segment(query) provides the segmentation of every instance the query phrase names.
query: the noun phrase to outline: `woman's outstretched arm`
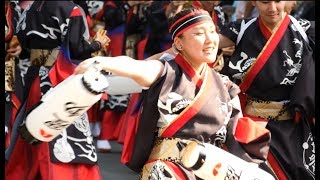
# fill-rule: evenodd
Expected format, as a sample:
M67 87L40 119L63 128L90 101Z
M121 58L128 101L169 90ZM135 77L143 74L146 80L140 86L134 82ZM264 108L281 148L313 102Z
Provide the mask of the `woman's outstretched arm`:
M95 56L97 57L90 58L80 63L75 70L74 74L81 74L89 70L92 66L98 70L103 70L117 75L131 78L139 84L144 87L150 87L152 83L156 81L161 75L165 66L160 61L156 60L150 60L146 61L136 60L126 56L109 57Z

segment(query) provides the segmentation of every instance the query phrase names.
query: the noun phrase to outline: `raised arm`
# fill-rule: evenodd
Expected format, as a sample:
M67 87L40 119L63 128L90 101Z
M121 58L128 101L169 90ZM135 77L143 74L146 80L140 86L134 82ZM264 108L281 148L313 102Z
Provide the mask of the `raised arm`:
M154 59L159 60L162 55L166 53L170 54L174 56L176 56L176 54L174 53L172 48L170 48L164 51L151 56L144 60L156 60Z
M90 58L86 60L79 64L75 70L75 74L80 74L85 72L93 66L99 70L103 70L117 75L131 78L139 84L144 87L150 87L152 83L156 81L161 75L164 69L164 65L160 61L156 60L150 60L146 61L136 60L126 56L109 57L95 56L97 57Z

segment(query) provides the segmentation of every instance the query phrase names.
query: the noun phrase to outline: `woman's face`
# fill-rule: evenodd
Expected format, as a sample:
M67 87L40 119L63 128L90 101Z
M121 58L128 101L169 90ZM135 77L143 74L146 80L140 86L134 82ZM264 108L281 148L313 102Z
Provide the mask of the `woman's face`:
M282 19L285 12L284 11L284 10L286 3L285 1L253 1L253 4L256 6L262 21L263 21L265 25L271 29L273 29Z
M218 49L219 38L217 33L216 30L215 26L212 21L206 21L187 30L182 34L182 38L177 38L175 44L178 47L182 47L182 49L181 54L185 57L187 61L193 65L199 65L205 62L206 63L210 63L215 62Z

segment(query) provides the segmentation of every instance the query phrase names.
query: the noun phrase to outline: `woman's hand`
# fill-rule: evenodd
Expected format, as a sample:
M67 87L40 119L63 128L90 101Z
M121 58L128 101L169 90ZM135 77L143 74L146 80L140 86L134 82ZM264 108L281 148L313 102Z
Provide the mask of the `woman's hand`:
M109 46L110 41L111 41L109 37L106 35L107 31L102 29L99 29L97 33L95 35L93 39L95 41L99 42L101 44L101 48L103 48Z
M12 47L7 50L7 53L12 57L18 57L20 54L22 50L22 49L20 45L15 46L17 47Z
M103 66L102 65L100 60L99 62L99 56L95 56L97 57L90 58L86 60L81 62L76 68L74 71L74 73L75 75L80 74L82 74L88 71L95 70L93 71L98 71L103 70Z
M22 50L22 48L17 37L18 36L13 36L8 46L9 49L7 49L7 52L10 57L18 57L20 54Z
M144 87L148 87L161 76L164 70L164 64L158 60L152 60L144 61L132 59L131 57L127 56L106 57L104 56L95 56L97 57L90 58L80 63L76 69L75 68L74 74L80 74L84 73L88 71L99 71L103 70L111 73L116 75L130 78L134 80L139 84Z

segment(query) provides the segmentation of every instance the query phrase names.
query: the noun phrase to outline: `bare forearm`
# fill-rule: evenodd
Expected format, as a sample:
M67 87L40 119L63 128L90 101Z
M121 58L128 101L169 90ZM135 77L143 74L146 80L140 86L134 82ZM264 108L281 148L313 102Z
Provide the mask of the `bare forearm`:
M112 73L117 75L131 78L141 85L141 86L148 87L157 79L158 79L161 74L163 70L163 65L160 61L154 60L145 61L143 60L136 60L131 58L127 56L119 56L117 57L113 57L112 59L107 57L98 57L98 59L97 59L101 64L100 63L101 69L102 69L108 72L112 72Z
M151 56L146 59L147 60L159 60L161 56L165 53L171 54L171 55L175 56L177 55L173 52L172 48L170 48L162 52Z

